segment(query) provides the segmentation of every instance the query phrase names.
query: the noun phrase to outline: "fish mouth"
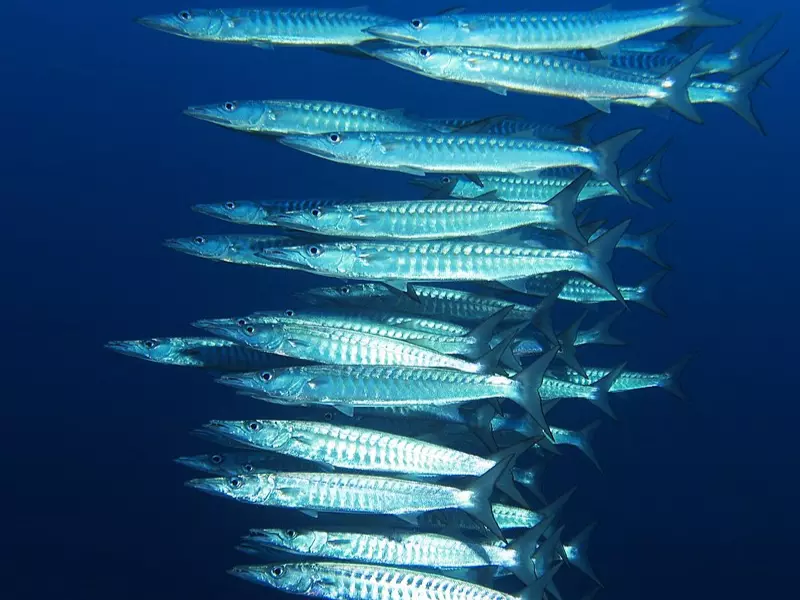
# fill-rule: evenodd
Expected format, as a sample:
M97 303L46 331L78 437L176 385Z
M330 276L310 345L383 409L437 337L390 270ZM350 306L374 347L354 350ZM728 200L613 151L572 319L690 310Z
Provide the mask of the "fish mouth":
M194 106L183 109L183 114L196 119L212 123L218 125L229 127L234 126L232 121L220 115L219 111L215 108L206 106Z
M142 356L140 352L136 351L132 343L127 341L111 341L104 344L105 348L127 356L138 357Z
M229 497L223 490L226 481L225 478L201 478L197 479L193 479L185 482L184 486L196 489L216 496Z
M244 389L248 390L252 389L256 389L252 382L252 378L239 375L224 375L214 380L215 382L226 386L238 389Z
M293 149L297 150L323 158L334 159L338 157L334 152L325 149L319 146L316 138L309 136L284 136L277 139L279 143Z
M208 472L208 469L199 462L196 458L190 457L178 457L172 460L177 464L199 471Z
M220 209L216 206L212 204L199 204L191 206L191 210L204 215L215 217L223 213Z
M205 330L226 339L230 339L234 337L229 327L226 325L216 320L210 319L203 319L192 322L191 325L194 327Z
M283 248L265 248L259 251L259 256L270 261L272 261L278 264L287 265L298 265L301 263L295 259L295 252L291 252Z
M185 35L183 30L175 21L174 17L170 15L151 15L135 18L134 22L145 27L156 30L177 35Z
M410 45L417 45L419 42L412 36L399 30L395 26L380 25L367 28L362 31L376 38L392 42Z
M264 568L264 566L241 565L243 566L236 566L228 570L227 573L244 580L262 584L265 582L260 575L261 572Z

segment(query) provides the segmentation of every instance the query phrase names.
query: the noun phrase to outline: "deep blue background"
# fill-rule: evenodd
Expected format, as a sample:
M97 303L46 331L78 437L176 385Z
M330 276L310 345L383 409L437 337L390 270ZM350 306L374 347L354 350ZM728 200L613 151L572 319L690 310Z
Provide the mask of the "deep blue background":
M162 1L34 3L6 0L0 54L3 115L0 169L3 343L2 437L7 465L3 487L3 598L259 597L271 593L228 577L224 570L242 559L231 547L247 527L268 523L257 509L194 493L181 485L189 475L169 459L205 448L186 433L207 419L264 415L264 407L217 388L201 373L165 368L113 355L101 347L106 340L192 333L192 319L286 305L283 294L312 278L204 262L162 248L163 238L232 229L188 211L189 204L230 199L400 193L405 177L335 165L185 118L180 112L186 105L240 98L303 98L339 100L433 116L515 113L550 122L568 121L588 112L582 103L517 96L502 98L484 91L429 80L380 64L334 57L308 49L259 50L193 42L143 29L130 22L134 16L185 8ZM596 448L606 473L601 477L571 453L558 462L553 489L578 480L580 489L569 525L572 532L593 517L601 521L592 554L597 572L614 598L753 597L790 583L797 548L798 394L795 378L798 213L796 196L797 54L790 54L769 78L773 89L758 90L755 105L771 136L763 138L725 108L701 106L706 126L655 118L643 111L618 109L600 128L599 137L645 122L650 131L626 159L630 162L672 134L676 141L665 163L665 180L676 202L653 211L634 211L635 231L675 219L663 251L675 267L658 294L669 320L635 309L618 328L633 350L607 357L606 364L627 356L635 368L660 369L690 350L698 354L683 382L692 402L685 405L658 391L615 401L621 420L604 424ZM748 27L781 10L785 17L760 50L761 56L789 46L800 8L790 0L755 2L713 2L718 11L743 18ZM442 8L421 1L374 1L375 12L408 17ZM726 48L742 29L707 33ZM652 268L636 262L641 273L618 271L618 279L631 283ZM619 0L617 8L659 6L655 0ZM538 8L519 0L506 0L504 9ZM571 0L569 7L591 9L597 0ZM495 5L473 1L474 10Z

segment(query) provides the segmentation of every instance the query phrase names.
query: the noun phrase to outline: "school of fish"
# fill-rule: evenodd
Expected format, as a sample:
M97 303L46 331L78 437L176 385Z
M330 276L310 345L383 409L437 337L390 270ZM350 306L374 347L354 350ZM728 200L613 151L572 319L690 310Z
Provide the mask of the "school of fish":
M376 60L434 79L480 87L503 96L511 92L572 98L589 103L595 112L570 123L536 122L514 115L425 115L318 100L235 100L186 108L187 116L251 135L270 136L284 146L334 162L409 174L416 193L400 199L315 198L218 201L192 206L193 211L234 224L265 228L166 240L165 246L193 256L272 270L299 270L329 279L290 301L276 292L270 304L248 314L213 316L191 323L205 335L108 342L108 349L139 359L208 371L220 385L253 399L277 418L210 421L194 433L220 447L215 453L177 458L179 464L203 473L186 485L210 494L275 510L278 527L264 528L260 517L238 546L253 562L229 569L234 576L284 592L338 600L522 600L561 599L557 578L582 573L594 592L601 585L588 557L593 523L561 523L572 491L550 498L543 491L544 468L571 445L600 469L591 440L605 418L615 418L614 396L658 387L682 399L679 378L687 359L659 372L636 372L621 360L598 367L582 364L579 348L623 346L610 329L635 303L665 317L655 298L655 287L670 269L659 253L658 240L670 224L637 234L631 219L608 223L587 218L601 198L616 198L622 207L653 207L653 199L670 200L660 176L667 146L623 169L620 157L644 132L635 127L596 142L591 129L614 104L667 109L699 124L698 104L723 104L764 134L750 98L787 51L754 61L756 47L778 20L774 16L748 32L727 53L711 53L711 43L695 49L697 38L708 28L735 26L737 21L711 12L702 0L685 0L656 9L488 13L451 9L436 15L399 19L359 9L194 9L136 19L143 26L185 38L258 47L304 46L351 58ZM609 264L617 252L647 257L659 269L636 285L619 283ZM582 428L558 427L558 415L589 417ZM672 28L682 31L666 40L641 36ZM561 311L580 311L559 328Z

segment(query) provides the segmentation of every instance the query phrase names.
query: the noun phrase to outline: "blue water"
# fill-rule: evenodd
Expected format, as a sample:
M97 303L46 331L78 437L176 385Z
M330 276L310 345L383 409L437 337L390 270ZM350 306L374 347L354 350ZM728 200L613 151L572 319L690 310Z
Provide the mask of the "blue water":
M287 305L286 294L319 278L204 262L161 247L163 238L234 229L189 211L190 204L231 199L412 193L403 176L335 165L181 116L187 105L241 98L304 98L337 100L434 116L516 113L551 122L567 122L588 112L580 102L509 96L428 80L381 64L330 56L308 49L268 51L191 42L135 26L132 17L184 8L162 0L66 3L5 0L0 61L3 113L0 171L3 205L1 314L5 315L2 437L5 447L2 598L259 598L273 593L227 576L224 570L245 559L232 546L249 527L279 523L282 514L236 504L183 488L190 474L170 459L208 448L187 432L211 418L264 416L264 406L214 385L200 372L162 367L115 355L102 348L107 340L193 333L189 321ZM771 89L757 90L755 106L770 134L765 139L723 107L701 106L704 127L622 107L599 127L598 138L643 123L649 130L626 157L631 162L673 136L663 176L675 202L650 211L631 209L634 232L674 219L662 252L675 268L657 294L668 321L635 307L616 329L632 349L603 356L605 365L627 358L633 368L657 371L691 351L697 355L683 378L689 404L655 390L615 401L620 421L604 423L595 445L603 475L573 452L559 459L546 489L580 485L567 519L569 533L598 519L591 557L609 597L624 600L718 597L752 598L790 584L797 537L797 393L796 382L798 215L796 200L797 54L790 54L770 76ZM800 7L789 0L758 2L713 2L718 11L743 18L748 27L779 11L785 16L759 50L761 57L791 45ZM375 1L371 10L410 17L440 9L422 1ZM616 273L627 284L653 271L651 265L632 260ZM733 29L705 34L723 49L740 35ZM617 8L658 6L655 0L619 0ZM563 5L588 10L599 1L571 0ZM499 3L509 10L533 7L519 0ZM476 11L496 5L487 0L470 5Z

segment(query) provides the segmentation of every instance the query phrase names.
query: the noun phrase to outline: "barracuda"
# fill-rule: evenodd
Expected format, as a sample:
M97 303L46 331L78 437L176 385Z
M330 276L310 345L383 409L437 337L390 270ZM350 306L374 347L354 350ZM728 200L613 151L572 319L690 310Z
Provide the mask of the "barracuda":
M660 104L668 107L691 121L703 122L689 100L687 88L695 67L709 49L710 44L691 55L660 77L647 73L615 69L600 63L547 54L461 47L450 48L442 47L394 47L371 50L373 56L398 67L432 78L477 86L502 95L509 91L571 98L585 101L601 111L610 112L611 103L633 98L635 104L642 98L649 106ZM599 173L603 179L609 179L605 174ZM562 164L549 167L571 166Z
M438 128L427 122L408 118L399 110L381 110L357 105L320 101L292 100L244 100L190 107L183 112L188 116L228 128L253 134L269 135L306 134L321 134L333 131L346 132L403 132L450 131L446 126Z
M419 567L438 569L457 569L491 567L500 567L511 571L527 584L533 584L537 578L535 560L543 562L544 556L552 560L553 549L548 557L549 547L543 548L537 554L537 545L546 528L550 526L550 520L545 520L506 548L491 544L474 543L436 534L396 532L389 534L315 530L271 529L250 529L250 535L243 539L246 546L268 550L276 550L309 557L394 566ZM552 536L549 546L555 546L558 542L558 536Z
M497 480L507 468L510 458L491 469L464 489L428 483L359 474L285 472L242 476L231 478L196 479L186 482L188 486L216 495L232 498L242 502L264 506L291 508L312 512L321 512L392 515L413 519L419 514L435 510L460 509L477 519L500 539L504 538L493 516L489 499Z
M710 27L734 25L737 21L714 15L703 9L704 0L684 0L671 6L653 9L620 11L611 9L579 12L530 12L508 13L450 13L431 17L415 18L407 22L396 22L370 27L366 32L386 40L407 45L462 46L550 51L595 48L602 48L655 31L673 27Z
M291 367L221 378L220 383L263 397L272 398L284 403L301 404L324 404L333 406L352 414L353 409L359 407L394 407L422 405L452 405L494 399L508 399L520 405L547 432L547 426L542 410L538 391L541 381L557 350L553 349L513 378L500 375L479 375L448 369L425 367L413 367L347 366L343 367L311 366Z
M274 263L257 255L259 251L276 245L280 246L297 242L299 239L285 236L267 235L237 234L239 235L199 235L192 238L180 238L165 240L164 245L169 248L194 256L221 262L266 267L276 267Z
M526 289L529 294L543 296L551 290L556 283L564 283L560 290L558 299L583 304L595 304L613 301L613 296L603 289L580 277L568 277L565 282L563 277L538 276L528 280ZM638 286L620 286L619 291L623 298L627 301L641 305L662 316L667 315L655 302L654 295L655 287L666 275L668 271L660 271L642 281Z
M153 338L142 340L113 341L106 344L106 348L122 354L166 365L183 366L225 371L249 371L278 366L284 362L279 359L237 344L228 340L213 338L181 337Z
M497 367L497 357L502 355L508 345L499 346L493 349L478 361L473 362L450 355L446 355L412 343L375 334L331 327L278 323L232 324L229 319L196 321L194 326L210 331L220 336L261 351L324 364L341 365L424 366L473 373L493 372Z
M402 475L434 476L438 477L465 476L479 477L507 458L511 467L518 456L526 451L536 442L536 438L530 439L486 459L439 445L385 432L357 427L342 426L323 422L287 420L253 420L249 421L213 421L206 426L239 443L245 443L252 447L318 463L330 468ZM511 468L507 468L497 481L497 487L518 503L525 506L525 501L514 485Z
M228 222L245 225L255 225L272 227L276 226L273 217L286 212L336 204L345 204L347 200L335 199L299 199L295 200L283 200L267 202L237 201L229 201L222 203L193 205L191 209L196 212Z
M221 452L210 454L181 457L174 459L177 464L217 476L229 477L259 473L267 473L282 470L292 470L305 468L308 463L300 460L295 460L290 457L263 452L243 452Z
M314 596L331 600L392 600L400 598L412 598L416 600L541 600L544 591L561 565L557 564L535 585L525 589L519 597L507 594L469 582L427 572L421 572L385 566L339 562L316 562L312 563L277 563L260 566L237 566L228 572L245 580L289 593Z
M450 200L397 201L372 203L358 203L341 206L315 207L309 210L291 212L275 217L276 223L285 228L343 238L385 239L389 240L404 239L415 240L477 237L529 226L545 226L562 231L583 245L586 241L578 229L573 213L580 193L592 175L587 172L575 179L547 203L512 203L496 199L491 192L484 197L455 203Z
M579 382L574 382L571 377L563 379L554 376L544 377L539 389L540 396L545 404L545 412L550 411L550 405L562 399L571 398L585 399L613 418L617 418L610 405L610 394L613 386L619 379L624 369L625 363L618 367L607 371L603 377L593 380L583 379ZM558 371L559 375L566 371Z
M408 242L338 242L265 249L258 254L273 264L283 264L290 268L336 277L350 277L369 281L394 282L395 287L404 292L408 291L408 282L429 282L434 281L457 282L498 281L513 289L525 290L525 280L534 275L550 273L573 272L583 275L607 290L624 304L607 263L611 259L615 246L631 222L627 220L587 246L585 251L554 249L540 249L508 244L466 241Z
M486 135L466 134L435 134L429 135L398 133L348 133L336 132L323 135L287 136L278 139L284 145L331 161L363 167L395 171L419 176L429 173L463 173L467 174L506 173L522 175L550 168L573 166L589 170L610 183L625 197L626 193L621 185L616 163L623 148L642 132L641 128L621 134L592 147L554 142Z
M369 27L393 21L392 19L373 14L363 10L331 10L307 8L268 9L230 8L226 9L186 9L173 14L153 15L140 18L136 21L144 26L181 37L203 41L252 45L261 48L269 48L273 45L308 46L353 46L376 38L363 30Z

